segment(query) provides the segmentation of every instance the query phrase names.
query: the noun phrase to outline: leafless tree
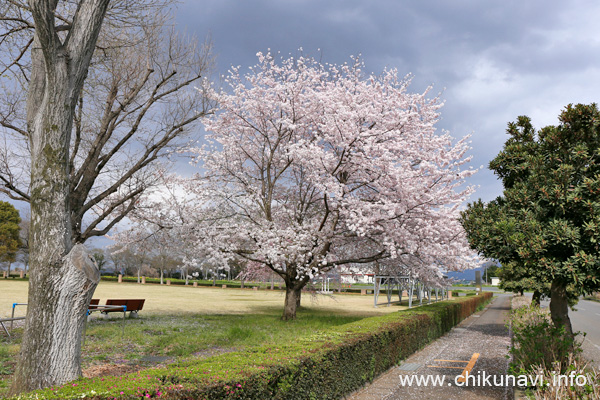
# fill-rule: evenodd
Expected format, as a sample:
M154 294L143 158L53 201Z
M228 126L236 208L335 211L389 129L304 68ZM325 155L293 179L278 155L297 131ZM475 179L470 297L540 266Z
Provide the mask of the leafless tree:
M81 339L85 310L99 279L99 272L82 244L89 238L106 234L132 210L141 196L153 187L153 174L187 144L186 136L210 106L193 86L199 86L211 65L210 47L179 36L169 26L168 11L172 0L28 0L6 0L0 6L0 192L13 199L30 202L31 210L29 307L20 358L11 391L15 393L63 383L81 376L80 359Z
M136 246L130 246L126 248L120 245L116 245L112 247L109 256L114 265L116 270L120 273L132 276L137 275L137 283L141 283L141 275L143 266L147 264L150 258L147 253Z

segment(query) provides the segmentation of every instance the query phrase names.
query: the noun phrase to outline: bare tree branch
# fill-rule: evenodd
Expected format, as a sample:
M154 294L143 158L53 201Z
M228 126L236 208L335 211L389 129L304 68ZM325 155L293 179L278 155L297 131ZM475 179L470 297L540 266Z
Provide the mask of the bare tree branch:
M208 74L213 62L210 43L199 46L194 40L179 37L171 28L166 28L170 20L162 10L173 0L112 0L108 7L107 16L97 44L85 84L77 102L68 161L70 176L70 197L74 240L83 241L92 236L101 235L120 221L133 205L133 200L153 185L151 175L141 172L157 163L166 155L175 154L187 144L185 137L199 118L206 114L211 106L199 91L188 88ZM6 15L5 21L0 20L13 41L10 50L0 49L11 61L1 67L8 72L20 74L20 81L11 81L11 89L0 95L0 125L8 129L2 133L14 140L22 140L22 148L27 149L27 120L19 110L25 109L24 99L16 94L22 92L17 83L27 84L30 78L31 62L27 49L44 47L33 42L33 26L38 23L30 16L32 8L18 0L10 0L11 13ZM50 19L54 25L53 43L70 51L79 47L85 39L87 33L72 28L77 9L73 3L54 0L35 7L44 22L40 29L49 29ZM24 200L29 196L26 190L18 189L14 183L19 173L19 186L29 186L28 177L17 169L4 168L0 173L6 181L14 184L3 186L3 193ZM88 218L88 214L98 209L103 210L93 218ZM43 85L44 81L36 78L32 85ZM79 36L78 43L72 41ZM71 68L78 68L75 62Z

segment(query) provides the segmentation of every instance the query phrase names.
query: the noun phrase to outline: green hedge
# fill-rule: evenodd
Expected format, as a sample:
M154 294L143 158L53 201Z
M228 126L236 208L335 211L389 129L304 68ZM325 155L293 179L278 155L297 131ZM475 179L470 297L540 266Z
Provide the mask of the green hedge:
M223 285L227 285L228 288L241 288L241 282L237 281L217 280L214 286L219 288ZM270 288L271 284L270 282L256 282L246 281L244 284L245 288L251 289L252 287L257 286L264 288ZM213 280L194 280L190 279L188 282L188 286L192 286L195 281L200 286L213 286ZM168 279L171 281L171 285L185 285L185 279L163 278L164 285ZM102 281L114 282L118 282L118 277L104 275L100 277ZM122 277L122 281L128 283L137 283L137 277L125 276ZM160 278L152 278L146 277L146 284L160 284ZM278 282L273 286L276 291L278 288Z
M28 393L19 398L24 399L42 398L47 399L133 399L156 398L177 400L188 399L339 399L359 388L427 344L441 336L492 298L492 294L488 292L478 296L440 302L418 308L365 319L337 327L279 347L256 347L205 359L184 361L162 368L144 370L129 375L79 380L59 387Z
M0 279L9 279L19 281L28 281L28 273L24 278L20 278L20 274L11 274L7 277L3 278L0 275Z

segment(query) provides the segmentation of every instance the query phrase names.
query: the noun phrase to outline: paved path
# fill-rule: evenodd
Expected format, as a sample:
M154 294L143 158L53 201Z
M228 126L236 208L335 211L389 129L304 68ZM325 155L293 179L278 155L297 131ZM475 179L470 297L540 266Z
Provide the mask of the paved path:
M368 386L350 396L350 400L441 399L512 399L513 394L512 387L473 386L470 381L470 386L457 386L455 378L463 372L469 361L473 364L471 376L483 380L486 375L505 376L508 365L507 355L510 342L509 333L503 322L510 309L511 294L500 294L486 309L473 315L465 320L450 332L407 359L399 366L391 369ZM410 375L423 378L430 376L440 379L444 376L445 380L443 384L436 386L431 385L425 386L402 384L401 379L410 379Z

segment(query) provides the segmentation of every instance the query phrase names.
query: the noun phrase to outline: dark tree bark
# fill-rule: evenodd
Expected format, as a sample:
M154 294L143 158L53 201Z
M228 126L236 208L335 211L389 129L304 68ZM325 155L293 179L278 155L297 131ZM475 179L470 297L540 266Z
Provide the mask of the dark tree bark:
M535 290L532 297L532 301L531 305L535 307L540 307L540 303L542 294L540 291L536 290Z
M568 299L566 285L562 282L558 280L554 280L551 285L551 299L550 306L551 318L555 326L562 326L565 330L565 334L572 338L574 337L573 334L571 322L568 313Z
M297 294L296 301L296 308L300 308L301 307L301 303L302 289L300 289Z
M296 319L296 311L300 301L301 293L301 287L288 286L286 283L286 294L282 319L286 321Z
M309 277L307 275L297 280L297 270L295 265L288 265L286 271L282 272L276 271L284 281L286 286L286 295L284 305L284 309L282 317L284 321L296 319L296 313L298 308L300 307L301 301L302 290L309 281Z
M87 307L99 280L99 271L82 244L74 244L69 199L69 147L75 107L83 85L109 0L81 0L69 32L63 42L56 31L54 14L58 0L30 0L29 3L35 24L35 38L31 55L32 71L27 104L27 116L31 155L30 202L31 206L29 303L20 355L11 389L12 394L64 383L80 377L81 341Z

